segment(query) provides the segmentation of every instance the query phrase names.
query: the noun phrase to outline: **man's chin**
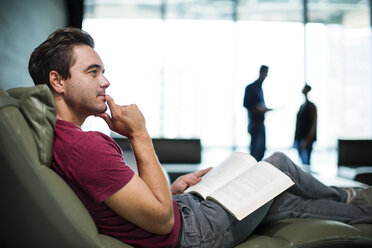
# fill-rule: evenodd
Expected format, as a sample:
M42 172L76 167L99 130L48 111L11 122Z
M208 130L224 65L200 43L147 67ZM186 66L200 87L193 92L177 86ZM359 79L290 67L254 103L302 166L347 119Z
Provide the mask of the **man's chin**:
M92 115L99 115L105 113L107 110L108 109L106 105L103 107L103 106L94 110L95 111L91 111L93 112Z
M106 112L107 111L107 107L100 109L100 111L97 111L97 114L102 114Z

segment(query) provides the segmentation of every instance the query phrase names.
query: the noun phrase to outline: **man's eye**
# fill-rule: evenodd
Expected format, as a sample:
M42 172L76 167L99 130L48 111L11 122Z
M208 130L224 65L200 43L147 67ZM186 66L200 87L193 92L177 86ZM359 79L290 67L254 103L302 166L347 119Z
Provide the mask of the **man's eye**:
M88 72L94 76L96 76L98 72L97 70L93 70Z

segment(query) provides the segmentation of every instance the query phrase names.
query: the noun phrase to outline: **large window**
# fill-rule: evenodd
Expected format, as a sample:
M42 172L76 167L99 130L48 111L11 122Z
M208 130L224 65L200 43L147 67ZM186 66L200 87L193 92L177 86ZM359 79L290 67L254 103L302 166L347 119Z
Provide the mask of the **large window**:
M242 103L245 86L257 79L259 66L264 63L270 67L269 74L263 86L267 105L276 110L266 116L268 149L290 149L293 139L296 113L303 100L301 89L306 81L314 87L309 97L317 104L319 113L317 149L335 148L337 138L371 138L372 132L371 39L367 1L347 1L353 4L340 4L341 1L308 1L307 24L303 24L303 1L146 1L110 1L110 5L102 1L91 1L87 1L83 28L95 38L97 50L105 63L106 75L112 84L108 91L119 104L137 103L144 112L149 130L153 137L200 137L205 147L236 147L245 149L249 143L247 131L247 115ZM97 129L111 133L99 119L91 119L85 125L85 129Z
M308 37L307 42L307 74L308 82L313 85L312 98L317 104L319 115L319 135L318 146L335 147L338 138L372 138L372 97L371 58L371 44L370 27L350 28L338 25L307 24L307 30Z

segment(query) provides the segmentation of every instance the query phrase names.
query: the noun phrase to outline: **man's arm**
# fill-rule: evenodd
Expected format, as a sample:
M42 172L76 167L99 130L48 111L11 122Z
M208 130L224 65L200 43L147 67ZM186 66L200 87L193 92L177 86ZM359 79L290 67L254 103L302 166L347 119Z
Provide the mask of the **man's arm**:
M124 218L134 224L150 232L158 234L166 234L170 232L173 226L174 222L173 202L169 186L154 150L151 139L147 131L144 117L136 105L122 106L116 105L113 99L107 95L106 99L111 112L111 118L106 114L96 115L103 118L112 130L121 134L127 137L131 143L133 149L137 164L139 175L135 175L125 186L106 199L105 202L111 209Z
M243 102L243 106L254 115L264 115L266 112L271 111L274 109L268 108L263 104L262 104L257 95L257 92L254 91L254 88L250 87L250 85L248 85L245 90L245 92Z
M266 112L271 111L274 109L268 108L264 105L260 103L251 108L251 110L253 114L264 115Z

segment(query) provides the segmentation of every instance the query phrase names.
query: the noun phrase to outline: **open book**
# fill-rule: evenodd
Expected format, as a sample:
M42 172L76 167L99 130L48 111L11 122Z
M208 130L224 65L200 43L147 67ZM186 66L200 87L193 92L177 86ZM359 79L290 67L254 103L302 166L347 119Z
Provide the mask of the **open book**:
M204 176L201 182L188 188L185 192L197 194L206 199L212 200L217 202L239 220L241 220L248 215L281 193L294 184L292 180L285 174L269 163L264 161L257 162L251 155L241 152L234 152L221 163Z

